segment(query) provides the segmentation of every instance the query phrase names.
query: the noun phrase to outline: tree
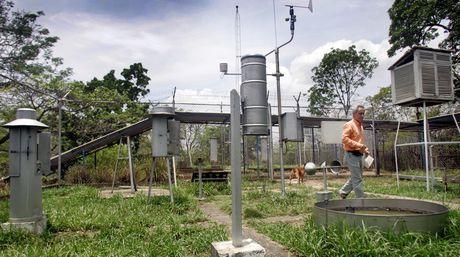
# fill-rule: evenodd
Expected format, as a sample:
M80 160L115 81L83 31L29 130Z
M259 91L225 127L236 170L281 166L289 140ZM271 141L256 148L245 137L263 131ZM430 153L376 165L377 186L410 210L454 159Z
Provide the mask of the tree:
M356 46L352 45L347 49L332 49L330 53L325 54L320 64L312 69L313 74L312 79L314 84L309 90L310 95L309 106L310 112L328 113L326 109L334 104L338 104L342 106L347 117L351 105L351 101L357 89L365 85L365 79L372 77L373 71L378 65L377 60L371 56L366 50L356 51Z
M143 117L147 116L148 105L140 104L139 100L149 92L147 86L150 79L147 75L148 70L143 68L141 63L135 63L121 72L122 79L116 78L114 69L110 71L101 79L94 78L89 82L85 83L81 82L73 82L68 84L71 94L67 97L71 99L66 104L63 120L65 135L68 141L68 146L75 146L106 134L120 128L137 122ZM135 140L136 145L139 143Z
M388 11L391 22L389 32L391 48L387 51L390 57L395 55L398 50L419 45L425 46L431 41L439 37L443 34L447 37L439 43L439 47L445 49L453 51L454 76L456 86L460 87L460 2L457 0L396 0Z
M371 112L367 116L368 118L372 117L372 111L375 116L375 120L397 120L401 119L409 121L413 120L417 117L415 117L414 108L408 108L394 105L392 101L391 88L390 86L384 87L380 88L379 92L373 96L366 97L366 101L371 105Z
M26 79L30 79L31 76L38 75L44 72L48 66L47 63L58 61L52 55L51 49L57 41L59 37L49 36L49 30L38 24L37 19L45 14L42 12L13 11L14 3L10 1L0 0L0 87L5 86L14 81L20 81Z
M199 139L204 130L204 125L200 124L182 124L181 127L181 133L182 143L185 147L185 151L187 155L190 167L193 167L193 155L198 149L200 145L200 141Z

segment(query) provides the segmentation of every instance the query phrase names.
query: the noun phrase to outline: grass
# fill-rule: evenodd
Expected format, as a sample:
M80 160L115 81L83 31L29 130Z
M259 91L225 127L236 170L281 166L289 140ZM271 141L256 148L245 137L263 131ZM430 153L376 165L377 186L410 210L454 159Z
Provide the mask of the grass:
M146 196L139 196L129 199L124 199L118 196L108 199L100 199L98 189L81 186L44 190L43 203L46 216L48 220L48 227L45 233L40 236L27 234L19 231L11 232L0 232L0 256L171 256L208 256L211 242L226 240L227 236L224 227L208 221L197 205L197 201L184 190L179 189L175 193L175 205L170 205L168 197L155 197L151 204L147 204ZM0 201L0 221L5 222L8 218L8 210L7 201Z
M313 190L309 187L300 187L295 191L291 190L287 191L285 198L277 191L268 190L264 191L260 188L256 189L248 187L248 190L243 195L243 213L245 218L265 218L279 216L294 216L311 212L314 200ZM227 213L231 214L231 199L228 197L219 197L219 207Z
M179 187L175 192L175 205L170 205L168 196L156 196L151 204L147 204L145 195L124 200L120 195L107 199L100 198L98 189L85 186L76 186L48 189L44 190L43 205L49 223L46 231L41 237L17 231L11 232L0 232L0 256L209 256L211 242L228 240L224 227L208 220L198 206L198 183L180 182ZM288 187L286 196L282 197L279 192L279 183L260 181L251 182L243 180L243 213L246 224L281 244L297 255L302 256L456 256L460 247L460 214L459 210L450 212L449 223L443 233L438 235L429 235L417 233L395 234L366 229L366 230L337 226L326 229L315 226L313 219L310 215L316 195L311 187L292 185ZM402 181L400 191L395 191L396 183L394 178L386 177L365 178L366 190L375 192L429 199L436 199L443 196L454 202L459 200L459 189L453 187L451 193L435 192L426 193L423 182L411 181ZM204 194L206 201L215 203L227 213L231 213L231 192L230 185L226 183L204 183ZM301 216L305 222L299 223L269 222L263 219L280 216ZM0 200L0 223L8 220L8 200Z
M286 247L293 253L299 256L456 256L460 247L460 214L459 210L450 212L449 221L442 234L436 235L417 233L408 233L397 235L391 232L382 232L377 230L349 228L337 225L326 230L315 225L310 213L316 196L310 187L293 185L287 189L286 197L281 197L279 192L268 191L264 192L260 187L252 185L248 181L243 194L243 213L245 221L250 226ZM404 181L403 190L397 192L390 188L388 192L397 195L417 196L421 198L430 195L429 199L440 197L441 192L425 194L424 187L415 181ZM392 178L380 177L378 178L366 178L366 190L375 189L383 189L396 182ZM287 215L299 215L304 217L304 224L280 222L266 222L266 218ZM230 214L231 210L229 196L222 196L218 198L221 209ZM450 201L459 200L454 190L449 196ZM278 188L278 184L269 184L269 188ZM413 190L420 186L421 190ZM261 186L260 182L254 184Z

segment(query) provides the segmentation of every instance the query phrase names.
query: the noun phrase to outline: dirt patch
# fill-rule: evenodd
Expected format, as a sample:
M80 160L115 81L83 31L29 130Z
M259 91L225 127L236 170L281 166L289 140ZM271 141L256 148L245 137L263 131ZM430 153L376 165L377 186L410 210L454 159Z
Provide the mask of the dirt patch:
M133 192L132 193L130 188L123 187L119 187L114 189L113 194L111 188L105 188L101 190L100 195L101 198L110 198L114 196L115 195L119 194L124 198L131 198L137 195L147 195L148 193L148 187L139 187L138 186L137 191ZM169 195L169 190L152 188L152 196L165 195Z

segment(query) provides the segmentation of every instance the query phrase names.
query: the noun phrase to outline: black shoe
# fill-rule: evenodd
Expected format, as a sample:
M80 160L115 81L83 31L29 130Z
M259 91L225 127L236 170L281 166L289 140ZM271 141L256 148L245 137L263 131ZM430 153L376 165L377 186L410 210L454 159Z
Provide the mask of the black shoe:
M348 194L340 193L339 195L341 199L346 199Z

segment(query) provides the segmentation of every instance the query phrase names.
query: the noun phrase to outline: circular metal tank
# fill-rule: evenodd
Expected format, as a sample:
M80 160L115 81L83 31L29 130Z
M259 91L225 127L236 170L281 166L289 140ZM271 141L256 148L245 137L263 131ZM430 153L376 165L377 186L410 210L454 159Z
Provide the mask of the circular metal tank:
M349 226L360 227L374 227L385 231L392 230L396 233L409 231L414 232L423 232L434 233L441 232L447 222L448 212L448 208L442 205L430 202L417 200L399 199L370 199L363 198L359 199L337 200L315 203L313 211L313 217L317 226L322 226L330 224L342 223Z
M266 58L262 55L246 55L241 58L241 62L242 82L240 91L241 93L241 98L243 113L243 135L269 135L268 126L268 115L266 71Z

